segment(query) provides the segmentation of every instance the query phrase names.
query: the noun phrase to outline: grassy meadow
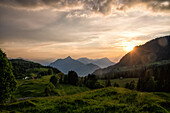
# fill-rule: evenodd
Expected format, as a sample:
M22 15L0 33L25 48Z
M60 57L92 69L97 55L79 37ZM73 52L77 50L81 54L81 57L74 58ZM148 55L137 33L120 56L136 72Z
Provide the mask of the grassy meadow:
M40 97L45 96L44 89L45 91L45 88L48 84L51 76L50 75L48 76L43 76L43 77L39 79L29 80L19 80L17 85L18 85L16 90L13 94L15 98L33 97ZM90 88L84 87L75 86L68 84L58 84L58 86L54 89L58 94L58 96L61 96L74 94L82 92L90 90L88 89ZM112 79L111 81L112 87L115 82L119 84L121 88L122 87L126 87L125 86L126 83L130 83L133 79L135 82L135 84L137 84L138 78L126 78L124 79ZM103 86L105 85L105 81L107 80L98 80Z
M34 97L32 98L18 101L4 104L5 105L0 105L0 112L5 113L32 113L30 112L39 113L61 113L65 112L70 113L105 113L103 112L112 113L156 113L154 112L161 113L170 113L170 93L160 92L150 92L152 93L144 92L139 92L135 90L131 90L124 88L120 88L124 87L127 82L135 81L135 84L137 84L138 78L115 79L112 79L111 82L112 86L115 82L120 85L119 89L118 87L110 87L93 90L88 89L90 88L84 87L75 86L68 84L59 84L54 90L59 94L52 96L46 97L44 92L45 88L48 84L51 76L44 76L40 79L28 80L18 80L18 86L16 90L12 95L17 99L27 97ZM104 85L106 80L97 80Z
M19 80L17 85L18 85L16 90L13 94L15 98L32 97L40 97L45 96L45 95L44 91L46 87L49 83L50 77L52 76L48 75L50 76L43 76L43 77L39 79L29 80ZM82 92L89 90L87 87L80 87L67 84L58 84L58 86L53 90L58 93L58 96L61 96L74 94Z
M124 88L108 87L109 88L104 88L100 89L87 91L85 92L72 95L64 96L39 97L30 99L7 104L6 105L2 105L0 106L1 112L22 112L27 113L31 112L38 113L58 113L62 112L87 113L102 113L106 112L111 113L115 113L119 112L124 113L156 113L154 112L163 113L169 113L170 111L170 104L169 97L170 99L170 94L166 93L152 93L140 92L132 90L129 90Z

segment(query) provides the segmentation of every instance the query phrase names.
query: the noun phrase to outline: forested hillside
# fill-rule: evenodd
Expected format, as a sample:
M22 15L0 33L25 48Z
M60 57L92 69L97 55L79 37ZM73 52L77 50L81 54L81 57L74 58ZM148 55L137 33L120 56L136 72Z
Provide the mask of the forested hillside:
M143 45L139 46L136 46L132 51L128 53L124 56L121 59L118 63L114 65L107 68L95 70L94 74L99 76L108 75L113 75L113 72L116 72L122 70L120 69L124 69L121 67L127 67L129 69L136 70L138 68L145 67L151 64L151 65L157 62L159 62L155 64L158 65L162 63L162 61L168 62L167 60L170 60L170 36L165 36L163 37L157 38L148 42Z
M27 61L22 59L11 59L9 60L12 64L13 68L13 72L14 74L17 79L21 79L27 76L30 77L36 77L38 75L42 76L47 75L51 73L50 71L54 72L56 74L61 72L58 69L50 67L51 66L42 66L41 64L32 62L31 61Z

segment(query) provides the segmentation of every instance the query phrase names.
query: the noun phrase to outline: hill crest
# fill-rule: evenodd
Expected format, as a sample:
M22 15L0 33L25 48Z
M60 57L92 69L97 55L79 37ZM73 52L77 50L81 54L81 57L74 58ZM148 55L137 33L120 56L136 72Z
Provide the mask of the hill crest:
M163 36L165 37L160 37L147 42L145 44L138 46L135 47L134 50L128 53L124 56L121 59L118 63L112 66L106 67L108 68L100 69L96 70L93 74L98 75L107 74L111 73L111 72L113 69L125 66L130 66L143 65L159 61L165 60L169 60L170 58L170 36Z

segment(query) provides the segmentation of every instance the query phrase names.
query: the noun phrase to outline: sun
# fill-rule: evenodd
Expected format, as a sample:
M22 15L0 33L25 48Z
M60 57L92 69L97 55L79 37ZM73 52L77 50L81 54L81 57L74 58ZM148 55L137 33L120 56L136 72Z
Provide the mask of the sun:
M134 49L135 45L133 43L129 43L129 42L125 44L124 45L124 50L128 52L132 51Z

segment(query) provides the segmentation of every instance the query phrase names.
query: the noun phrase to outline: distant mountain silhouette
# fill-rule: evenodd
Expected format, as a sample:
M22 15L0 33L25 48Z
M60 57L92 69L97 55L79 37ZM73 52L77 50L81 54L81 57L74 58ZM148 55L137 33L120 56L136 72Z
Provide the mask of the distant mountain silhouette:
M60 70L64 73L67 74L69 70L70 71L72 70L75 71L79 74L77 75L84 76L93 72L97 69L101 68L100 67L91 63L87 64L85 64L79 61L72 59L69 55L67 58L63 59L59 59L49 65L53 67L54 67Z
M102 68L106 68L107 67L115 64L115 63L110 61L108 58L94 59L90 59L83 57L85 58L81 58L77 59L79 61L85 64L91 63L96 65Z
M97 75L108 74L115 68L126 66L132 66L136 65L152 63L158 61L165 60L169 60L170 58L170 36L165 36L163 37L157 38L150 41L144 44L145 45L137 46L134 49L134 50L128 53L124 56L121 59L118 63L114 65L104 69L98 69L93 73Z

